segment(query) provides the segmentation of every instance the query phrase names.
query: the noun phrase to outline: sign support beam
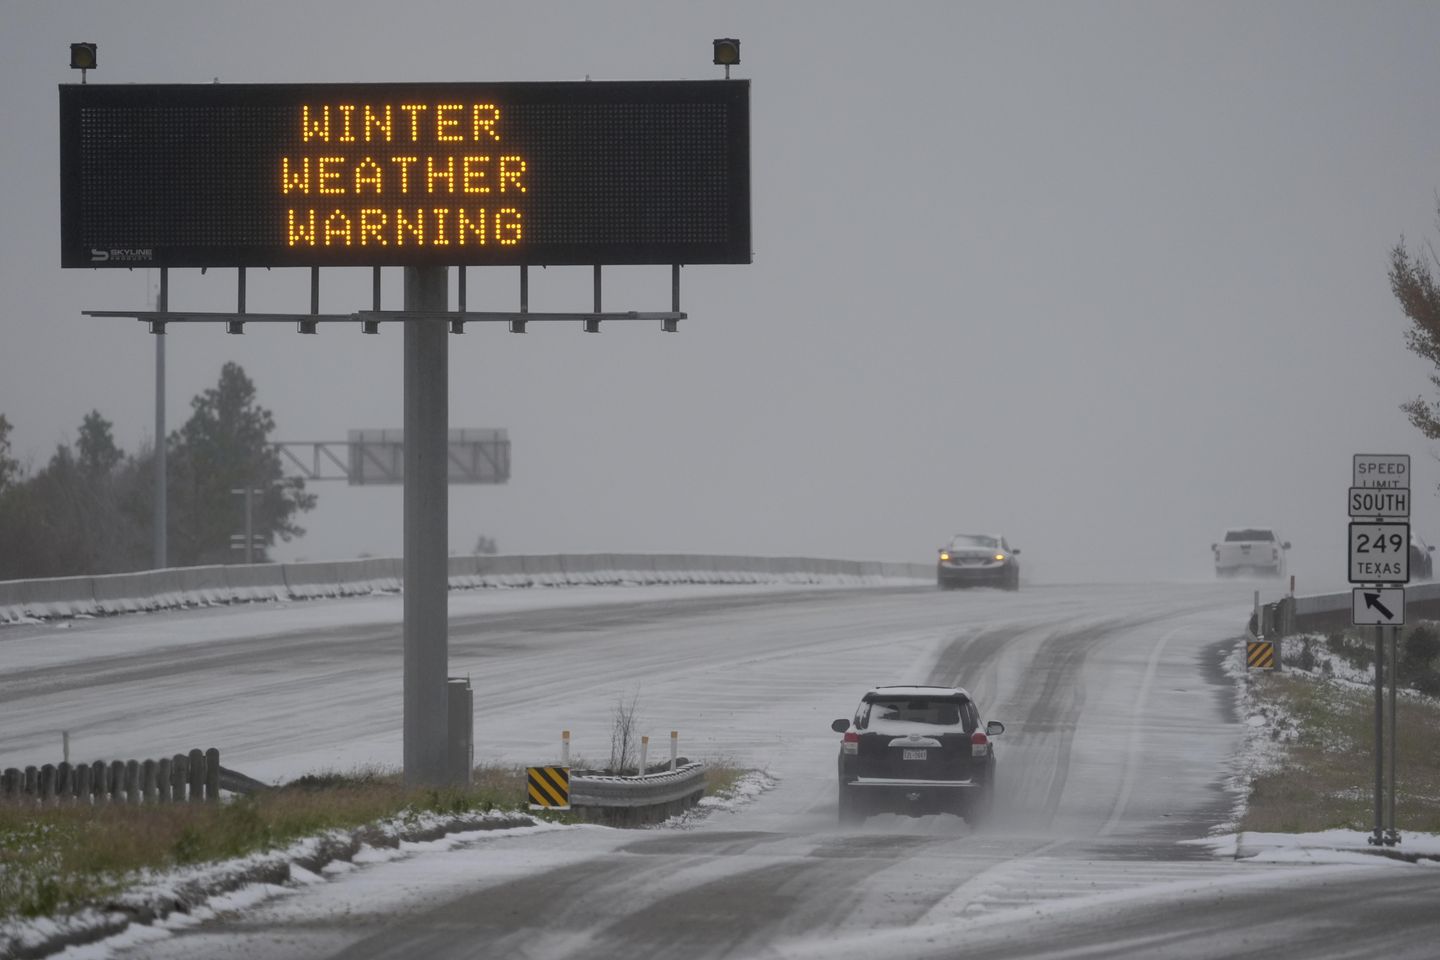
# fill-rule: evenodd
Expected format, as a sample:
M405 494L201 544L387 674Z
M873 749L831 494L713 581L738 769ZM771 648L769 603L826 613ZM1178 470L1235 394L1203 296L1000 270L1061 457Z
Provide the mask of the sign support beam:
M1384 718L1384 674L1385 670L1384 627L1377 624L1375 638L1375 729L1376 733L1375 752L1375 794L1374 831L1369 843L1376 846L1384 844L1383 815L1383 805Z
M1390 695L1390 718L1389 803L1388 828L1385 838L1386 845L1393 845L1400 842L1395 813L1396 796L1397 746L1398 738L1397 711L1398 659L1398 627L1390 626L1390 654L1391 672Z
M448 326L439 319L404 323L404 428L405 432L403 633L404 637L404 780L407 785L441 785L449 780L447 695L448 655ZM443 314L448 302L446 266L419 266L404 269L404 310Z
M167 487L168 475L165 406L165 349L164 324L155 327L155 403L154 478L153 563L156 570L168 567L167 503L168 491ZM159 314L168 314L168 268L161 267L156 307Z

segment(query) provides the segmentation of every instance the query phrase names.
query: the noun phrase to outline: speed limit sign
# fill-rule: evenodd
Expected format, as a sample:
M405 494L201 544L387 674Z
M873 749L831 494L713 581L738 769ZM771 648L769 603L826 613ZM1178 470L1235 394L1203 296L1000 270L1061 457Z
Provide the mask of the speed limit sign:
M1403 584L1409 582L1409 523L1353 522L1349 524L1349 580L1353 583L1384 584Z

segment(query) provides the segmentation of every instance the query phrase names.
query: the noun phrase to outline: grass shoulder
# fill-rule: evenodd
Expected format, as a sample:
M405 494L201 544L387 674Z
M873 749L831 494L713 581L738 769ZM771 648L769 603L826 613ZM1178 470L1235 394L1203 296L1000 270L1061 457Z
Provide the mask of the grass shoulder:
M434 815L454 816L520 809L524 791L523 769L480 768L470 788L406 788L397 774L374 771L310 775L273 789L212 804L66 806L0 805L0 919L54 915L101 902L145 876L167 870L281 849L298 840L332 831L353 831L389 822L401 825Z
M1373 668L1363 636L1338 634L1327 637L1286 638L1283 673L1249 671L1245 679L1251 716L1265 718L1259 735L1269 738L1273 763L1251 778L1248 802L1240 827L1250 831L1298 833L1331 829L1370 830L1374 824L1374 688L1364 678ZM1421 691L1430 687L1432 664L1402 649L1400 660L1400 694L1397 701L1396 826L1403 832L1440 833L1440 753L1433 747L1440 735L1440 700ZM1389 688L1385 692L1388 727Z
M304 839L341 833L349 844L394 845L398 838L425 839L466 828L478 818L509 814L518 824L538 820L559 823L584 822L582 817L565 811L539 812L528 810L525 767L481 766L469 788L406 788L399 773L374 769L308 775L266 791L205 804L66 806L0 805L0 921L62 915L113 902L134 886L172 871L283 850ZM723 761L706 764L706 795L724 797L734 793L747 771Z

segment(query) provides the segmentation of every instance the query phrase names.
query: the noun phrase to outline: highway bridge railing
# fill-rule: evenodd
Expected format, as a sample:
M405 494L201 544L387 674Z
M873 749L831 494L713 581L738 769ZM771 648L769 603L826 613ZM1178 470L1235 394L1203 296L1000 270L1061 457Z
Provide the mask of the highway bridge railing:
M1285 597L1261 606L1259 624L1252 615L1250 632L1270 637L1335 632L1352 626L1353 608L1352 592L1305 596ZM1408 624L1423 620L1440 620L1440 582L1427 582L1406 586L1404 622Z
M198 566L96 576L0 581L0 622L119 613L246 602L347 596L399 591L403 580L403 561L397 557L322 562ZM934 579L934 565L799 557L656 554L565 554L533 555L458 556L449 558L450 589L517 588L593 585L727 584L860 585Z

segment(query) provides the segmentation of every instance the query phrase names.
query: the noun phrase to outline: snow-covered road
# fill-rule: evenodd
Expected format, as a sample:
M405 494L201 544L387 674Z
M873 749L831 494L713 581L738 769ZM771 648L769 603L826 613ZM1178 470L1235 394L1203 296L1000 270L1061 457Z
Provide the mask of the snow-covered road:
M1421 956L1438 932L1425 902L1440 890L1440 871L1377 860L1327 867L1225 860L1176 841L1200 836L1231 817L1235 796L1225 789L1243 733L1219 661L1241 631L1250 606L1250 584L1041 585L1015 594L924 589L762 590L726 588L483 592L451 596L451 672L473 678L478 759L522 763L554 760L562 728L574 731L576 755L605 759L616 701L636 697L641 728L661 744L678 728L684 754L767 769L779 784L751 805L686 829L628 832L589 827L478 838L451 852L419 851L398 862L361 868L161 940L147 938L122 955L140 957L729 957L1014 956L1228 956L1305 941L1312 956L1364 955L1367 913L1337 914L1332 893L1339 885L1407 920L1413 935L1389 943L1392 956ZM215 744L230 765L263 779L400 758L400 601L378 598L0 629L0 765L55 760L61 729L74 730L77 758L147 755ZM873 817L857 830L836 827L833 718L849 715L867 685L903 681L958 683L973 691L987 719L1002 719L997 818L979 834L950 817ZM1293 935L1322 921L1335 928L1322 939ZM1243 906L1234 919L1215 907L1228 899ZM1294 922L1272 922L1256 903Z

